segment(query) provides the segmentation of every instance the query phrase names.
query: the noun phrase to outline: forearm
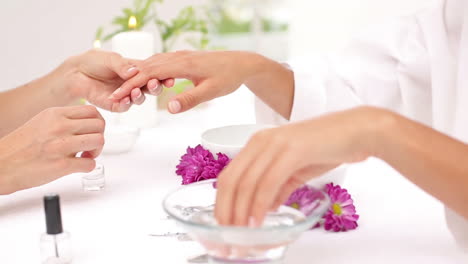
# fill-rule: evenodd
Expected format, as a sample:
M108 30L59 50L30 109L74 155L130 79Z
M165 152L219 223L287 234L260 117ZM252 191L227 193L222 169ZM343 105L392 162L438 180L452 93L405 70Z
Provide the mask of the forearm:
M70 103L74 100L67 91L63 80L68 73L67 71L68 67L62 65L45 76L42 77L22 86L6 92L0 93L0 123L2 124L0 127L0 137L2 137L21 125L41 111L47 108L57 106L63 106Z
M251 70L249 77L245 82L245 85L258 97L274 110L288 120L290 118L294 97L294 72L287 67L279 63L259 55L250 53L245 53L243 57L239 57L249 65L245 67Z
M387 113L386 121L382 128L378 133L378 142L376 145L380 146L376 151L376 156L380 158L396 169L403 175L426 191L431 194L468 219L468 145L447 136L421 124L392 113Z

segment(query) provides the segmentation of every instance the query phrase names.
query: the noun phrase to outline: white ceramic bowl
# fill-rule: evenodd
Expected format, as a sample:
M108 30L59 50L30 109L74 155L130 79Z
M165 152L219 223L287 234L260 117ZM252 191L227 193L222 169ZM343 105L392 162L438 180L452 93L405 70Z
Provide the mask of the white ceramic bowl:
M210 129L204 132L201 137L201 142L203 147L207 149L214 154L221 152L225 154L230 158L234 158L246 144L252 135L261 130L270 128L274 127L272 125L260 124L248 124L246 125L238 125L228 126Z
M271 125L261 124L250 124L246 125L238 125L228 126L210 129L204 132L201 137L202 146L214 154L221 152L227 155L231 158L234 158L246 144L252 135L261 130L275 127ZM337 185L343 185L347 168L346 164L341 166L322 175L321 177L311 180L308 184L317 188L321 189L327 184L331 182Z
M103 154L111 155L114 154L119 154L128 152L132 149L140 135L140 129L138 128L125 126L115 125L111 125L106 128L104 135L105 139L105 143L103 151Z

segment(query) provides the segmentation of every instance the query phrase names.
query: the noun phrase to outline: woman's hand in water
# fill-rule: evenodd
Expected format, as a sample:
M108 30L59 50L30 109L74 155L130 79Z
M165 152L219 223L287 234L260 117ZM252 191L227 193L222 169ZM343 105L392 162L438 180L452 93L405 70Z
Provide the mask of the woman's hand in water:
M383 111L372 108L364 107L327 115L311 120L287 125L258 132L252 137L248 143L220 175L217 186L218 190L215 212L218 222L224 225L237 225L241 226L250 224L257 225L261 223L265 215L271 208L275 208L284 203L292 192L312 178L317 177L343 163L356 162L364 160L371 155L374 144L373 129L379 125L377 121L382 115Z

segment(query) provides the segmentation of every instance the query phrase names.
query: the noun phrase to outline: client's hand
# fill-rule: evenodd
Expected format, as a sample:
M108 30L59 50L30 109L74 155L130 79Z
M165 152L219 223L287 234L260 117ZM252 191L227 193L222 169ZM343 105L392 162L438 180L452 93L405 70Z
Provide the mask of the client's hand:
M181 78L188 79L194 82L195 88L176 96L168 105L170 113L179 113L190 109L203 102L232 93L244 83L263 72L266 64L271 62L259 55L247 52L228 51L224 52L202 52L180 51L178 52L157 54L138 64L139 72L136 76L125 82L111 97L114 103L120 102L141 88L146 86L148 90L156 90L157 95L161 90L157 88L162 80L166 86L173 86L173 78Z
M245 147L220 175L217 186L218 190L215 212L218 222L224 225L258 225L262 222L265 215L271 208L275 208L285 202L291 193L309 180L322 174L343 163L362 161L371 155L375 145L372 130L383 111L371 108L362 107L351 110L331 114L311 120L262 131L254 135Z

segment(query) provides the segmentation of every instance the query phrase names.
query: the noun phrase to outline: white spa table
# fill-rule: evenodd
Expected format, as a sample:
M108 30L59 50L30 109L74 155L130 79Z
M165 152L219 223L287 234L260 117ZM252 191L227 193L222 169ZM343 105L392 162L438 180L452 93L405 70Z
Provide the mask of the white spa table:
M75 264L131 263L172 264L186 263L187 257L203 253L195 242L181 242L174 238L161 238L149 236L157 227L164 215L161 206L162 197L170 190L179 186L181 179L174 174L176 164L188 145L194 146L200 142L199 134L206 129L222 125L251 123L255 121L252 97L244 90L230 97L222 98L194 111L177 116L161 115L159 126L143 132L134 149L129 153L113 156L102 156L99 161L106 166L106 189L96 193L83 192L81 188L81 178L71 175L44 186L0 197L0 264L26 264L39 263L39 236L46 230L42 200L44 194L55 192L60 194L64 227L72 236ZM289 248L285 264L342 263L392 263L457 264L468 263L468 259L459 252L446 226L442 204L420 190L384 164L374 159L350 168L344 185L353 196L360 217L358 230L345 233L328 233L322 230L308 231Z

